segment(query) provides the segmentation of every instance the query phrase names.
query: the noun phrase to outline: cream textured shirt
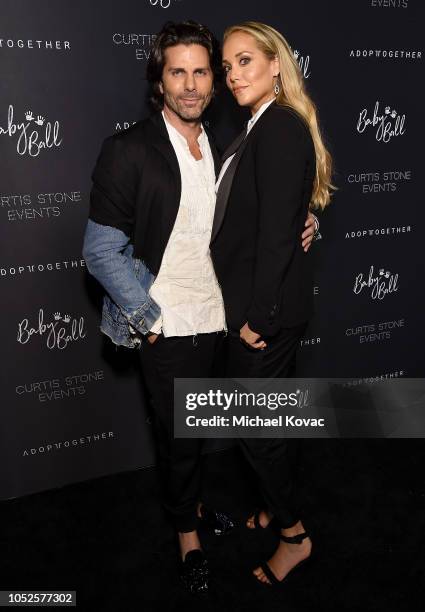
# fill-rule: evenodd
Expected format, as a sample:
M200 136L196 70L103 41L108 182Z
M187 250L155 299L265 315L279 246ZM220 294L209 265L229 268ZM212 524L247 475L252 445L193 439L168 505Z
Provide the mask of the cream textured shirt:
M179 208L176 220L164 253L159 272L149 291L151 296L161 308L161 317L155 322L150 331L160 333L162 327L163 337L194 335L200 333L209 333L226 329L224 306L220 288L214 270L209 249L215 206L215 177L214 162L206 133L201 125L201 133L198 138L202 159L198 161L192 155L186 140L167 120L163 111L163 115L170 139L176 153L180 169L182 188Z

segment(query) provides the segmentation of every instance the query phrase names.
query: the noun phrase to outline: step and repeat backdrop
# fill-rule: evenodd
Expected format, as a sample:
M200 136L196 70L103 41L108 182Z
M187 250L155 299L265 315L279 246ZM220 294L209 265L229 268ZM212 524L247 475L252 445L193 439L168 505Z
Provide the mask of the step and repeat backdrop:
M330 206L320 218L321 239L314 246L317 265L315 288L316 313L299 348L299 376L348 376L359 384L366 379L424 376L424 247L425 225L423 183L423 5L413 0L369 0L276 2L272 0L234 0L223 4L206 0L112 0L94 1L2 0L0 8L0 153L0 220L1 242L0 278L3 313L1 318L2 362L0 452L0 498L7 499L111 473L151 466L155 461L148 407L135 351L117 347L99 332L102 291L88 274L81 252L88 212L91 174L104 137L126 128L149 113L145 68L155 36L165 21L193 19L207 24L220 40L225 26L251 19L271 24L285 35L300 66L309 91L318 107L322 129L335 163L334 184L339 188ZM224 148L238 132L247 116L223 89L204 118Z

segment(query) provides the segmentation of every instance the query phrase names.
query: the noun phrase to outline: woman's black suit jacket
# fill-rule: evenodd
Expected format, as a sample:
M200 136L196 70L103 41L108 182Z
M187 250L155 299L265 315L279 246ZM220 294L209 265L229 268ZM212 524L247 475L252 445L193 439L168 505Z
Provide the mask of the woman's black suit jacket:
M290 108L272 103L259 118L238 150L220 183L211 238L211 254L217 277L222 289L228 326L237 331L247 322L252 330L264 336L273 336L283 327L292 327L308 320L313 312L312 248L305 254L299 237L303 231L311 197L316 168L314 144L308 129L300 116Z

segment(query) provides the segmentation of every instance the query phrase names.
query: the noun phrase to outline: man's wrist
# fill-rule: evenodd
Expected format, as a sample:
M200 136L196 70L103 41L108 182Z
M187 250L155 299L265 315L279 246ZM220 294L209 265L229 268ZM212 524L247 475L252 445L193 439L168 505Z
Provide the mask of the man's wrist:
M162 328L162 316L160 313L160 315L151 326L148 333L151 335L160 333Z
M146 302L136 309L132 311L124 310L123 314L126 318L129 326L129 330L134 329L140 333L143 337L149 331L157 331L151 328L161 319L161 308L149 297Z

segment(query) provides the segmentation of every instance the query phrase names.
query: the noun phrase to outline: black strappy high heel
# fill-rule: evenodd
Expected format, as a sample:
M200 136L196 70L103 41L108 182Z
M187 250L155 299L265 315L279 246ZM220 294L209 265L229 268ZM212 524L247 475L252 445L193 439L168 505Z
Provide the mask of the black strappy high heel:
M294 566L282 580L277 579L267 562L260 563L260 566L266 576L272 585L264 583L255 576L255 579L259 582L267 585L268 586L276 586L280 585L284 583L292 576L293 576L295 571L304 565L308 562L311 562L315 555L311 552L308 558L302 560ZM307 537L309 537L309 533L305 532L292 536L285 536L280 533L280 540L292 544L301 544L303 540Z

